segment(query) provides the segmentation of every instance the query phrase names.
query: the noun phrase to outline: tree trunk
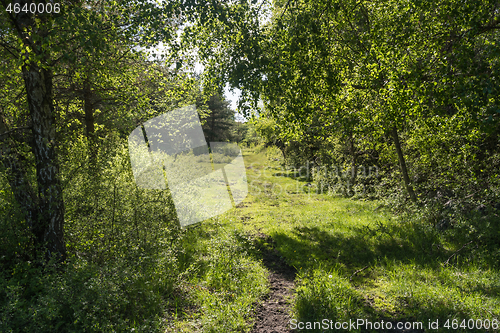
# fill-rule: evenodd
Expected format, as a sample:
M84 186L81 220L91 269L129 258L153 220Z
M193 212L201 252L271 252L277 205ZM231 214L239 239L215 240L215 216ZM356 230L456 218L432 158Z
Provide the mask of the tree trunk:
M282 140L280 139L275 139L274 141L274 145L281 151L283 155L283 159L286 160L286 146Z
M36 177L37 181L36 192L30 193L35 187L31 189L24 172L26 167L13 151L5 151L7 157L1 160L9 166L11 173L10 184L22 209L29 212L27 218L34 236L35 250L43 250L45 260L55 257L59 261L65 260L66 250L64 239L64 205L55 145L56 134L55 127L52 84L52 72L47 49L42 46L43 40L50 32L45 28L52 25L46 23L54 17L45 13L40 15L22 11L16 14L9 14L8 17L19 40L23 45L23 52L20 56L23 64L22 71L31 123L32 138L30 143L35 160ZM16 0L10 2L22 6L31 2ZM36 200L29 201L30 196L34 196ZM15 148L15 142L12 142L11 150ZM2 1L5 7L8 1Z
M402 151L396 126L394 126L392 130L392 133L397 153L401 170L403 177L406 189L409 195L411 200L416 203L417 201L412 185L411 186L410 181L404 157Z
M350 134L350 145L349 147L351 155L351 184L353 187L357 176L357 157L354 145L354 139L352 131Z
M35 157L38 195L38 209L37 218L34 222L33 229L36 244L46 250L45 254L47 259L53 256L62 261L66 258L66 249L63 235L64 221L64 205L59 175L59 168L56 154L55 141L55 132L53 108L52 75L50 70L40 68L31 60L23 69L23 76L27 94L27 98L32 124L33 137L32 144L32 150Z
M95 131L93 106L91 98L92 98L91 93L92 95L90 84L87 79L85 83L84 90L84 104L85 118L86 134L89 140L94 136Z
M88 77L84 84L84 101L85 123L85 130L88 143L89 150L90 164L92 167L95 166L97 157L97 144L95 136L95 128L94 121L95 123L94 114L94 106L92 102L92 95L90 83Z

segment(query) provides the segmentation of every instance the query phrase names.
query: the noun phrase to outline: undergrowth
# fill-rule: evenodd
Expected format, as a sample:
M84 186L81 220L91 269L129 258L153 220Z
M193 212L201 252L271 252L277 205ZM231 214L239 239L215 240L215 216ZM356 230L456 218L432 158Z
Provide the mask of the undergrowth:
M222 215L184 229L179 229L170 195L166 192L139 189L134 185L125 144L117 145L118 138L112 138L101 152L93 174L79 166L79 158L85 155L85 142L75 143L70 159L63 161L66 189L68 261L61 267L40 265L31 259L30 236L9 191L0 191L1 263L0 278L0 332L11 332L249 332L253 324L257 303L268 291L267 274L256 246L256 234L271 236L274 249L297 271L295 295L290 303L292 318L298 322L366 320L396 323L440 321L438 332L449 331L443 325L448 320L500 320L499 244L500 228L495 212L474 211L467 214L450 213L448 225L440 227L432 217L432 206L421 210L392 211L379 200L354 200L316 191L306 177L282 167L278 152L259 148L245 152L250 193L242 204ZM476 329L458 327L455 331L470 332ZM364 326L357 331L371 331Z
M235 332L248 330L255 305L267 288L266 272L252 251L251 243L243 233L221 229L215 220L186 229L180 229L169 193L165 191L140 189L135 184L131 170L126 143L116 136L109 136L104 142L94 165L88 163L85 138L74 143L62 165L66 213L65 232L69 259L61 266L43 266L33 259L30 236L9 190L4 177L0 177L2 183L0 195L0 228L4 231L1 236L0 279L0 332L163 332L224 331Z

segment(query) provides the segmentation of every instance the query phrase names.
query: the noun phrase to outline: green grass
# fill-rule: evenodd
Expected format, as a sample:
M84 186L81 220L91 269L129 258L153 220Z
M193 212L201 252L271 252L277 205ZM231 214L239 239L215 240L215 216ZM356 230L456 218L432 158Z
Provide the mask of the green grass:
M277 150L245 150L244 156L250 188L248 197L238 206L215 218L180 229L176 227L172 200L165 191L137 189L129 168L127 150L122 150L103 171L99 183L92 179L74 177L72 186L65 191L68 217L66 232L70 257L63 271L43 271L32 263L17 258L14 251L21 251L22 225L6 221L14 221L12 217L0 221L5 233L2 248L6 253L12 246L11 254L0 258L8 270L0 270L0 331L13 332L156 332L249 332L255 320L255 309L269 291L267 270L262 262L262 249L274 249L297 270L295 295L289 299L292 319L304 322L328 320L335 322L364 319L374 322L422 322L426 328L429 322L439 320L440 328L431 332L471 332L475 329L459 327L464 319L500 320L499 222L489 218L455 220L453 228L440 233L419 214L395 215L377 201L356 201L315 192L307 174L282 169ZM8 205L0 200L0 215L8 216ZM457 329L443 327L447 320L457 325Z
M195 331L210 332L241 332L248 331L251 327L255 307L260 299L268 292L267 279L267 272L260 261L256 259L253 241L248 235L230 227L228 216L223 216L203 223L191 226L187 229L182 241L185 250L179 259L182 273L179 279L182 283L178 291L179 297L178 302L167 320L167 332L191 332ZM224 228L222 222L227 224Z
M463 246L465 238L453 231L440 233L432 226L412 216L396 216L375 201L357 201L315 193L314 188L307 186L306 175L283 169L275 159L278 154L268 151L246 151L244 155L250 187L249 195L242 204L211 222L204 222L198 227L193 228L193 239L207 235L202 251L226 251L237 253L228 243L221 249L210 245L218 242L218 234L248 235L250 243L253 234L262 233L272 236L274 242L259 245L276 248L291 266L297 269L296 291L292 306L293 318L302 321L318 321L325 319L336 321L364 318L374 321L409 322L420 321L426 326L431 321L440 320L439 332L452 331L443 327L446 320L485 319L500 321L500 283L498 266L493 267L487 253L478 246L465 247L446 264L451 255ZM209 331L243 331L249 329L244 320L251 321L252 302L259 299L266 290L258 288L252 279L257 275L265 285L263 268L255 251L245 251L245 261L236 257L226 258L218 265L205 267L198 284L214 289L237 293L240 297L229 298L230 303L237 307L238 312L220 305L217 300L202 291L197 296L208 313L201 317L202 326ZM236 284L223 282L235 278L225 276L229 270L237 273L238 269L248 270L251 277ZM454 331L471 332L475 329L459 327ZM242 248L252 248L247 241ZM230 265L240 265L236 269Z

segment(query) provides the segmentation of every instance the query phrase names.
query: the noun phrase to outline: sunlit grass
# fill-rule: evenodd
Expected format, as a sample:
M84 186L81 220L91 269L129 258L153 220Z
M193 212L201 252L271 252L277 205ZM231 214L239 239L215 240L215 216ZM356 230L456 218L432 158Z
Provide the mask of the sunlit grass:
M261 256L253 246L256 242L260 248L276 249L297 272L295 295L291 301L292 318L301 321L320 321L324 319L339 321L366 319L373 321L408 322L421 322L425 325L439 319L441 332L451 331L443 326L446 320L481 319L500 320L500 284L498 270L487 265L481 258L472 259L471 252L463 251L446 264L451 255L463 245L464 239L443 233L411 216L396 216L376 201L356 201L316 192L305 177L294 177L294 171L282 168L275 152L246 150L244 156L249 186L249 195L239 206L220 216L188 229L184 242L186 267L192 287L191 292L197 306L190 316L186 315L176 321L177 332L202 330L209 332L248 332L253 322L253 309L267 290L266 271L260 261ZM271 235L272 241L262 237L251 236L258 234ZM457 327L456 331L467 332L475 330Z
M459 238L440 233L433 227L408 216L394 216L377 201L357 201L331 196L325 193L316 193L304 177L294 177L294 171L282 168L279 162L262 153L246 152L245 159L248 178L251 185L250 194L241 207L228 213L227 225L249 233L259 232L271 235L274 241L274 245L264 244L276 248L298 272L296 295L292 313L297 320L312 321L326 318L334 320L369 318L373 320L408 321L421 321L427 325L429 320L439 319L442 324L448 319L500 319L500 307L498 269L486 268L482 258L470 259L470 252L465 251L456 260L446 264L447 259L462 246ZM465 333L472 329L457 328ZM441 326L440 331L448 330Z

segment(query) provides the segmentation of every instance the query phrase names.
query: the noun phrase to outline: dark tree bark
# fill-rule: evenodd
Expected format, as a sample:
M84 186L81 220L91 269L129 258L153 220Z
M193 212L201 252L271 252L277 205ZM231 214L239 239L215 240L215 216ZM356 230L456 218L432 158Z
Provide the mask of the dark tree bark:
M397 130L396 126L394 126L392 130L392 134L396 149L402 174L406 189L409 195L411 200L416 203L417 199L412 186L410 182L410 177L409 179L407 168L404 157L401 147Z
M87 80L84 87L84 105L85 117L86 135L90 142L92 140L95 132L94 117L94 107L92 101L92 93L89 81Z
M284 160L285 158L286 160L286 146L284 142L280 139L275 139L274 141L274 145L282 152Z
M35 159L36 179L36 192L32 191L35 186L29 185L24 172L28 167L15 155L16 142L4 142L2 158L2 163L10 169L10 184L17 200L24 212L33 232L36 250L43 250L45 259L55 257L59 261L63 261L66 256L66 249L64 239L64 206L61 183L56 151L56 137L53 98L53 81L49 51L42 46L43 38L48 35L47 24L53 17L47 14L37 14L38 23L33 14L22 11L18 14L12 13L7 14L11 23L11 27L24 47L21 54L23 66L22 71L31 123L31 149ZM25 4L29 5L29 1L18 0L11 3L19 3L21 8ZM8 1L2 0L2 4L6 7Z
M27 95L28 104L31 118L33 135L32 150L35 157L38 193L38 215L33 227L36 245L46 248L48 257L58 255L60 260L64 260L66 256L66 249L64 239L64 205L60 180L59 169L55 147L55 136L54 113L52 89L52 76L50 70L38 68L35 63L23 67L23 74Z

